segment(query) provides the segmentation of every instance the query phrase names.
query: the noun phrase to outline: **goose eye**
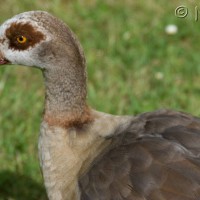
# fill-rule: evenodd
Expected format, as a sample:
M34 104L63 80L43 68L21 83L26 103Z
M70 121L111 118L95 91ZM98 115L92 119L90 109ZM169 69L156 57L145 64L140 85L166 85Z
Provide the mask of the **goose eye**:
M17 38L17 42L21 44L22 44L26 43L27 39L25 36L18 36Z

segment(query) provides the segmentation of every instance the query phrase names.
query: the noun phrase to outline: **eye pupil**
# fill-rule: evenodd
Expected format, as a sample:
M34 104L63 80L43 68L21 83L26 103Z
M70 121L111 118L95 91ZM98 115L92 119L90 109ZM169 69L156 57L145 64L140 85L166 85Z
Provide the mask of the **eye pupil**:
M17 42L21 44L25 43L27 40L28 39L24 36L18 36L17 38Z
M24 39L23 36L20 36L19 39L21 41L25 40Z

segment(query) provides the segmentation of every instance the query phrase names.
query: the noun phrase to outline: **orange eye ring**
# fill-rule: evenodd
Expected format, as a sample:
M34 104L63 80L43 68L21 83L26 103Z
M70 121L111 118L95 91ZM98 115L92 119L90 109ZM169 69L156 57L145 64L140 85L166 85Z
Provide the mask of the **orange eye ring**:
M21 44L22 44L26 43L27 39L25 36L18 36L17 38L17 42Z

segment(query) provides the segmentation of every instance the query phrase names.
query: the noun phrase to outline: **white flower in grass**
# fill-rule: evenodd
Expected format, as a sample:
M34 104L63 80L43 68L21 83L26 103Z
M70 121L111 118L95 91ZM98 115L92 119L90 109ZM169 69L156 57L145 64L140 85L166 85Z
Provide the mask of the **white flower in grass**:
M158 80L162 80L164 78L164 74L162 72L158 72L155 74L155 78Z
M178 27L177 26L173 24L170 24L165 27L165 32L169 35L175 35L178 31Z

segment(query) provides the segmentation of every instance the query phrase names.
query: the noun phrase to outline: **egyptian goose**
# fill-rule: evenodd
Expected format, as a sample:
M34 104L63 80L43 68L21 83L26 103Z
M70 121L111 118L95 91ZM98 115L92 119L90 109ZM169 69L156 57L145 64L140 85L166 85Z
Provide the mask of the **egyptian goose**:
M200 119L184 113L167 110L161 110L136 116L115 116L95 111L86 104L86 83L85 60L82 48L71 30L61 21L46 12L38 11L31 11L17 15L3 23L0 27L0 64L15 64L36 67L42 70L45 83L45 104L44 113L40 129L39 146L39 157L48 196L49 200L195 200L200 199Z

